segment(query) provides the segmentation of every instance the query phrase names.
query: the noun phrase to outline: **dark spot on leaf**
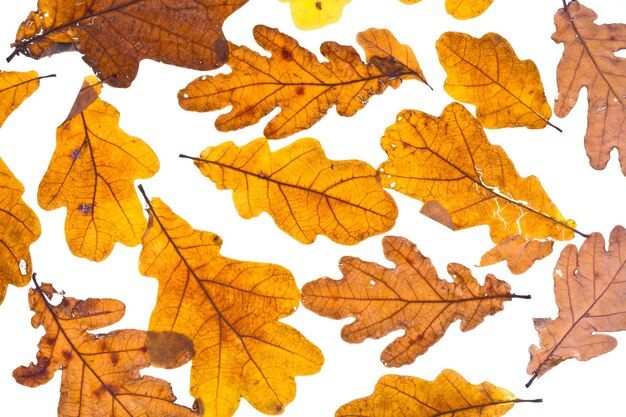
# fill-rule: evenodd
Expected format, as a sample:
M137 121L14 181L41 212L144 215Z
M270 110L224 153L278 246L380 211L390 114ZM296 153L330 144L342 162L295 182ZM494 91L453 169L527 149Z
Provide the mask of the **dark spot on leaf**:
M65 360L69 361L72 357L72 352L67 350L63 350L65 351L62 351L62 355Z
M320 11L322 10L322 5L321 1L316 1L315 3L315 8L316 6L317 10L321 10Z
M114 366L118 364L119 360L119 354L116 352L112 352L111 357L111 362Z
M305 91L305 90L303 86L298 86L295 91L296 95L300 96L304 95Z
M79 205L79 209L83 215L88 215L92 213L93 211L93 204L89 204L83 203Z
M74 161L80 156L81 152L81 148L77 148L72 150L70 156L73 162Z
M282 48L281 51L281 55L284 60L289 61L293 60L293 56L292 56L291 52L284 48Z
M280 405L276 405L275 410L276 413L279 413L283 411L283 406L279 404Z

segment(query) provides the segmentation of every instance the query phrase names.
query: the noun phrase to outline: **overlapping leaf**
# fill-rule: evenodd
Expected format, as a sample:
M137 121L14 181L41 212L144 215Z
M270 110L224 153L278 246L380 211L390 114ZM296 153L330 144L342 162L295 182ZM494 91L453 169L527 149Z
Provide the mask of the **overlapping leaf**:
M39 80L47 77L39 77L36 71L21 72L0 71L0 127L2 126L10 114L39 87Z
M30 13L17 31L14 54L21 53L37 59L57 53L74 49L84 54L84 59L99 77L109 84L118 87L128 87L136 76L141 59L149 59L200 70L216 69L227 61L228 46L221 29L224 20L248 1L246 0L181 0L174 2L166 2L158 0L113 0L107 1L39 0L38 11Z
M405 334L399 337L382 352L381 359L386 366L398 367L413 362L416 357L424 353L442 337L451 323L460 319L462 331L468 331L479 325L486 317L502 310L504 302L518 296L510 293L510 286L492 275L487 275L484 285L480 285L467 268L458 264L449 264L448 272L454 279L454 283L439 278L430 260L421 254L414 244L404 238L387 236L383 240L383 249L386 258L397 265L393 270L377 264L350 257L343 257L340 262L340 269L344 277L340 280L324 278L305 284L303 288L303 305L318 314L335 319L355 317L355 321L342 328L342 338L349 343L359 343L368 338L380 338L395 330L405 330Z
M626 176L626 59L616 56L615 53L626 48L626 24L608 24L596 25L597 14L577 1L573 1L556 13L555 18L556 31L551 38L556 42L564 44L565 49L557 70L558 96L555 102L555 114L560 117L566 117L577 102L579 92L583 87L587 88L588 111L585 144L592 168L604 169L609 161L611 149L617 148L622 171Z
M552 253L554 241L548 240L539 240L527 239L520 235L512 235L499 242L496 246L487 252L481 257L480 266L485 266L494 264L503 261L507 261L507 265L513 274L521 274L527 271L536 261L544 258Z
M484 382L478 385L472 385L456 372L452 370L446 369L441 372L433 382L414 377L393 375L384 375L377 383L374 392L371 396L355 400L342 406L336 413L335 417L392 417L396 416L427 417L451 416L466 417L499 417L509 411L516 403L525 402L538 402L542 400L519 400L511 393L488 382Z
M50 284L44 284L28 292L31 309L35 314L32 319L33 327L43 326L46 332L38 346L37 363L17 368L12 374L17 382L26 386L35 387L49 382L57 370L61 370L62 374L58 415L64 417L120 416L129 417L199 417L198 413L190 409L173 403L176 399L168 382L149 376L141 376L139 370L150 366L146 353L147 332L136 330L119 330L104 334L91 334L86 331L112 325L124 316L125 306L119 301L111 299L88 299L83 301L65 296L59 305L51 305L46 299L58 294Z
M192 361L191 380L191 394L198 399L200 409L205 417L229 417L235 412L242 396L256 408L267 414L280 414L296 394L294 376L318 373L323 361L322 353L296 330L277 321L295 312L300 300L300 293L290 272L277 265L231 260L220 255L221 238L214 234L193 229L158 199L152 199L149 226L143 240L143 247L140 258L140 270L145 275L155 277L160 281L157 303L150 322L150 330L162 336L160 342L148 344L148 354L155 358L162 356L163 351L170 349L170 340L179 341L181 337L170 337L171 333L183 335L192 341L196 354Z
M441 219L447 215L448 226L456 230L483 224L489 225L492 239L496 244L513 235L520 235L527 239L546 239L567 240L573 238L575 223L565 219L547 195L536 177L521 178L510 160L501 147L490 144L481 126L461 104L453 103L446 107L439 118L418 111L406 110L400 113L395 124L387 128L381 143L390 158L379 167L382 185L424 202L435 201L441 206L437 213Z
M445 32L436 43L440 61L448 75L444 87L450 96L459 101L475 105L477 118L485 128L497 128L523 126L530 128L544 128L549 122L552 112L547 102L538 70L534 62L527 60L519 60L510 44L498 34L489 33L478 39L463 33Z
M232 189L234 203L240 215L245 218L253 218L266 210L281 229L302 243L312 243L318 234L324 235L336 242L344 244L355 244L370 236L386 232L393 227L398 213L395 203L389 194L384 191L374 169L366 163L354 160L344 161L333 161L326 158L323 150L317 140L308 138L300 140L275 152L271 152L266 139L258 139L240 148L231 142L205 149L195 163L204 175L216 183L218 189Z
M96 77L91 76L86 79L68 118L57 130L57 145L48 169L39 187L38 200L41 207L49 211L64 206L68 208L65 226L66 239L73 254L100 262L108 256L117 241L129 246L138 246L147 225L141 205L133 185L134 179L151 177L159 168L158 159L146 143L137 138L128 135L118 127L119 114L115 108L98 97L101 87Z
M337 112L343 116L351 116L366 105L371 96L382 93L389 85L396 89L403 80L414 79L426 82L411 48L398 42L388 30L370 29L358 35L357 40L366 51L368 63L363 63L356 49L333 42L324 42L321 47L321 54L329 60L320 63L314 54L301 47L296 40L274 29L259 25L254 28L254 35L258 44L271 53L271 57L262 56L244 46L231 46L227 64L232 68L232 73L198 78L179 92L179 104L186 110L207 112L233 105L231 111L218 117L216 121L216 128L221 131L230 131L254 124L279 106L282 110L265 126L264 135L268 138L282 138L308 128L321 119L332 106L337 106Z
M626 230L620 225L613 229L609 241L609 249L605 251L605 241L601 234L595 232L587 238L578 252L574 245L568 245L562 252L554 271L556 302L559 308L559 316L555 319L540 318L533 321L540 338L540 346L530 346L531 359L526 371L533 376L528 385L564 360L575 358L579 360L588 360L613 350L617 344L616 339L603 333L626 330Z
M495 0L446 0L446 11L454 17L458 19L469 19L477 17L486 11L493 2ZM404 3L409 4L414 4L419 2L422 0L399 0Z
M24 286L29 282L32 271L32 265L29 247L41 234L40 224L36 215L23 201L21 196L24 192L23 186L14 176L1 158L0 161L0 286L0 304L4 299L8 285Z
M352 0L281 0L279 1L291 3L291 12L293 20L296 26L301 29L307 30L320 28L338 21L341 17L343 8Z

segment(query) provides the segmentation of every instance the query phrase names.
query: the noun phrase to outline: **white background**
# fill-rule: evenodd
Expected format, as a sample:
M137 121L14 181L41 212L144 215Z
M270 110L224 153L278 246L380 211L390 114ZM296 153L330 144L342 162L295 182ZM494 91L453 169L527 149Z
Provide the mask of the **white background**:
M394 192L400 212L396 227L388 234L406 236L431 258L443 278L447 262L459 262L471 267L480 282L489 271L510 283L517 294L532 294L532 300L513 300L500 312L471 332L461 334L455 322L440 342L409 366L389 370L380 363L379 354L399 333L353 346L342 341L339 334L342 323L317 316L302 307L287 320L324 351L325 365L318 375L297 378L298 394L283 415L290 417L330 417L344 403L371 393L378 378L387 372L432 379L444 368L452 368L474 383L488 380L515 393L520 398L544 398L543 404L517 404L506 416L623 416L623 376L626 370L626 336L614 333L620 344L613 352L587 362L566 361L525 389L529 345L539 342L531 318L557 315L552 288L552 270L564 243L556 242L555 253L521 276L514 276L502 265L484 268L472 267L492 244L485 226L454 233L419 214L421 203ZM538 65L550 104L556 95L555 70L563 48L549 39L554 30L553 16L562 3L556 0L496 1L484 15L470 21L458 21L446 14L443 0L427 0L409 7L396 0L355 0L347 6L339 23L309 33L294 28L287 4L272 0L252 0L228 20L224 27L228 40L256 48L251 33L254 24L267 24L296 37L302 45L317 53L322 41L333 40L356 47L355 34L370 27L389 28L401 42L411 45L433 90L415 81L405 82L400 88L372 98L366 108L350 119L339 117L333 110L310 130L270 144L275 150L303 137L317 137L331 159L362 159L376 167L387 158L379 145L379 139L401 109L418 109L437 116L452 99L442 90L445 74L436 57L435 42L444 31L462 31L478 37L491 30L507 38L521 59L533 59ZM323 276L341 278L337 266L340 256L350 255L392 266L382 257L381 235L351 247L334 244L322 236L312 245L301 245L278 229L267 214L248 221L237 216L229 191L218 191L189 160L178 159L178 153L195 155L208 146L231 140L241 145L260 136L267 119L254 126L231 133L218 133L212 125L218 113L190 113L178 108L176 93L201 73L144 60L133 86L123 91L106 86L101 97L120 110L123 130L146 141L160 157L161 169L154 178L142 181L149 195L160 197L195 228L215 232L224 239L222 254L236 259L277 263L291 269L299 286ZM128 306L125 318L111 328L146 328L155 300L157 281L140 275L137 266L140 249L117 245L111 256L100 264L72 257L63 236L65 209L45 213L37 206L36 191L55 147L55 129L64 120L89 69L75 52L35 61L22 56L0 66L4 70L36 70L42 75L57 73L57 78L43 80L40 89L9 118L0 132L0 156L26 187L25 200L36 212L42 224L42 236L31 248L35 270L41 282L48 282L75 298L108 297L120 299ZM565 216L576 220L581 231L607 234L626 217L626 178L621 174L615 155L604 172L590 168L583 146L586 117L586 97L583 93L575 110L565 119L551 118L565 133L547 127L543 130L509 129L486 131L491 141L504 147L522 176L535 174ZM61 372L46 385L34 389L18 385L10 375L15 367L33 362L43 329L31 329L26 288L10 287L0 310L0 415L55 416ZM2 2L0 13L0 57L9 56L17 25L37 6L33 1ZM601 22L626 22L626 7L619 1L588 0L585 4L597 10ZM180 403L189 406L188 366L173 371L145 370L171 381ZM243 400L236 416L260 415ZM579 246L583 238L577 237L572 243Z

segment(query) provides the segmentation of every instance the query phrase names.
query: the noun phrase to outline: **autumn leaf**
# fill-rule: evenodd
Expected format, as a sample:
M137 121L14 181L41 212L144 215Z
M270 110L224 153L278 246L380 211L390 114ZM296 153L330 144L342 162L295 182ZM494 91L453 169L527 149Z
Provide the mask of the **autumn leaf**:
M15 369L13 376L18 383L32 388L50 382L57 370L62 372L58 415L62 417L119 416L153 417L200 416L196 411L173 403L176 399L168 382L154 377L140 375L140 370L150 366L146 353L147 332L137 330L118 330L103 334L93 334L86 331L114 324L121 319L125 311L125 304L113 299L92 299L82 300L66 297L57 305L53 305L47 300L58 294L50 284L35 284L36 288L29 291L29 302L33 313L32 324L35 329L43 325L46 332L38 346L37 363Z
M115 0L105 1L39 0L38 10L31 13L18 29L14 46L15 50L9 59L18 54L24 54L37 59L70 50L76 50L84 54L84 60L104 82L116 87L128 87L136 76L141 59L148 59L199 70L212 70L226 63L228 46L221 29L224 20L248 1L246 0L182 0L172 3L155 0Z
M291 5L291 12L294 23L299 29L308 30L317 29L336 22L340 19L343 9L351 0L279 0L282 2L289 2Z
M314 54L301 47L296 40L272 28L259 25L254 28L254 35L258 44L271 53L271 57L262 56L244 46L231 46L227 63L232 69L232 73L213 76L203 76L195 80L178 93L179 105L186 110L205 112L233 106L229 112L218 117L214 126L221 131L231 131L254 124L278 107L282 110L269 122L264 131L264 136L271 139L282 138L310 127L323 117L332 106L336 104L338 114L350 117L367 104L371 96L383 93L389 84L396 89L403 80L415 79L426 82L415 56L409 47L399 43L388 30L370 29L358 35L357 40L366 51L368 63L363 63L355 49L332 42L324 42L321 47L321 53L329 61L319 62Z
M369 397L358 399L344 405L336 412L335 417L388 417L395 416L428 417L450 416L469 417L499 417L509 411L516 403L529 402L539 402L543 400L519 400L509 391L499 388L488 382L484 382L478 385L471 384L455 371L445 368L434 381L428 381L416 377L393 375L386 375L379 379L373 394Z
M502 310L504 302L516 298L530 298L511 294L509 285L490 274L486 277L484 285L480 285L465 266L453 263L448 265L448 272L454 279L454 283L439 278L429 258L424 257L413 243L404 238L387 236L382 240L385 257L397 266L392 270L375 263L363 261L353 257L343 257L339 264L344 279L334 280L325 277L303 285L303 305L317 314L335 319L355 317L355 321L343 327L341 335L346 342L359 343L368 338L377 339L401 328L406 333L395 339L382 353L381 360L386 366L397 367L414 362L417 356L422 355L443 336L450 324L457 320L461 320L461 331L468 331L478 326L486 317Z
M22 72L0 71L0 127L2 126L10 114L39 87L39 80L44 78L53 77L56 75L51 75L39 77L36 71Z
M46 210L52 210L63 206L67 208L65 231L67 242L74 255L97 261L105 259L113 249L115 242L120 242L128 246L135 246L139 244L146 227L146 222L141 205L133 185L134 179L150 177L159 170L159 161L151 149L140 139L128 135L118 127L119 114L115 108L98 97L102 86L95 76L85 77L83 86L67 119L57 130L57 145L48 169L39 186L38 199L40 206Z
M444 84L445 89L451 97L459 101L475 105L477 119L485 128L496 128L525 126L532 129L543 128L548 124L556 128L549 122L552 112L547 102L538 70L534 62L527 60L520 60L509 43L501 35L489 33L478 39L464 33L446 32L439 39L436 44L440 62L446 71L448 76Z
M464 20L474 18L485 12L493 2L495 0L446 0L446 11L455 18ZM414 4L419 2L422 0L399 0L406 4Z
M158 199L152 199L149 211L149 226L143 240L143 247L140 257L140 273L159 279L158 299L150 321L150 331L165 335L162 339L167 340L172 331L192 339L196 354L192 361L190 390L205 417L230 417L236 410L242 396L254 407L265 414L280 414L296 394L294 376L318 373L323 361L322 353L298 331L278 321L294 312L300 301L300 294L290 271L277 265L233 260L220 255L221 239L213 233L195 230ZM148 353L153 358L159 358L169 346L167 342L148 344Z
M564 52L557 68L558 95L555 101L555 112L558 117L565 117L577 103L579 92L583 87L587 87L588 112L585 145L591 166L596 169L604 169L609 161L611 149L617 148L622 171L626 176L626 87L626 59L618 57L615 53L626 48L626 24L608 24L596 25L594 22L598 17L594 11L577 1L567 4L555 14L556 31L551 38L556 42L564 44Z
M24 187L14 176L0 157L0 222L1 226L0 231L0 304L4 299L8 285L24 286L29 282L32 271L32 265L29 246L38 239L41 233L40 223L36 215L23 201L21 197L24 192Z
M612 230L609 242L609 249L605 251L605 241L601 234L593 233L587 238L578 252L574 245L569 245L563 250L554 270L554 290L559 313L557 319L535 318L534 324L540 338L540 347L534 345L530 347L531 360L526 371L533 376L526 386L561 362L568 359L588 360L611 351L617 346L617 339L603 333L626 330L626 230L620 225Z
M520 235L526 239L545 239L568 240L573 238L575 223L571 220L566 220L549 198L537 178L533 176L525 178L520 177L511 161L501 147L490 144L482 128L475 118L461 104L453 103L446 107L440 117L435 117L419 111L405 110L399 114L396 123L387 129L380 143L389 157L378 169L384 187L390 188L426 203L434 201L441 206L434 217L441 221L447 216L448 226L455 230L485 224L489 226L492 239L496 244L511 236Z
M552 253L554 241L548 240L539 240L527 239L520 235L512 235L503 240L481 257L480 266L488 266L503 261L507 261L507 265L510 271L515 274L521 274L527 271L534 263L537 260L543 259Z
M234 203L240 215L247 220L266 211L281 229L300 242L308 244L314 242L317 235L321 234L340 244L355 244L373 235L384 233L393 227L398 214L397 207L391 196L383 190L376 172L370 165L357 160L335 161L327 159L318 141L308 138L299 140L290 145L275 152L270 152L267 140L260 138L240 148L231 142L204 149L199 158L192 158L202 174L214 182L219 189L232 189Z

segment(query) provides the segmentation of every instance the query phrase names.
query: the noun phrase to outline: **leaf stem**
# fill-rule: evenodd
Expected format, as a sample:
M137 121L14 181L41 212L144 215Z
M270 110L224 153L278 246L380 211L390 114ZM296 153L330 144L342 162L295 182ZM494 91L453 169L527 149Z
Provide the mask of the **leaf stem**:
M139 184L138 187L139 190L142 195L143 198L148 206L149 206L150 210L152 210L152 206L151 205L150 200L145 191L142 184Z
M543 399L539 398L541 399L532 399L528 400L524 399L516 399L511 402L518 403L542 403L543 401Z
M548 120L546 120L547 125L548 125L555 129L560 133L563 133L563 130L557 126L553 124Z
M531 295L525 295L509 294L511 298L526 299L530 299L532 298Z
M538 376L538 374L535 370L535 372L533 372L532 376L528 382L525 385L526 388L529 388L530 386Z

